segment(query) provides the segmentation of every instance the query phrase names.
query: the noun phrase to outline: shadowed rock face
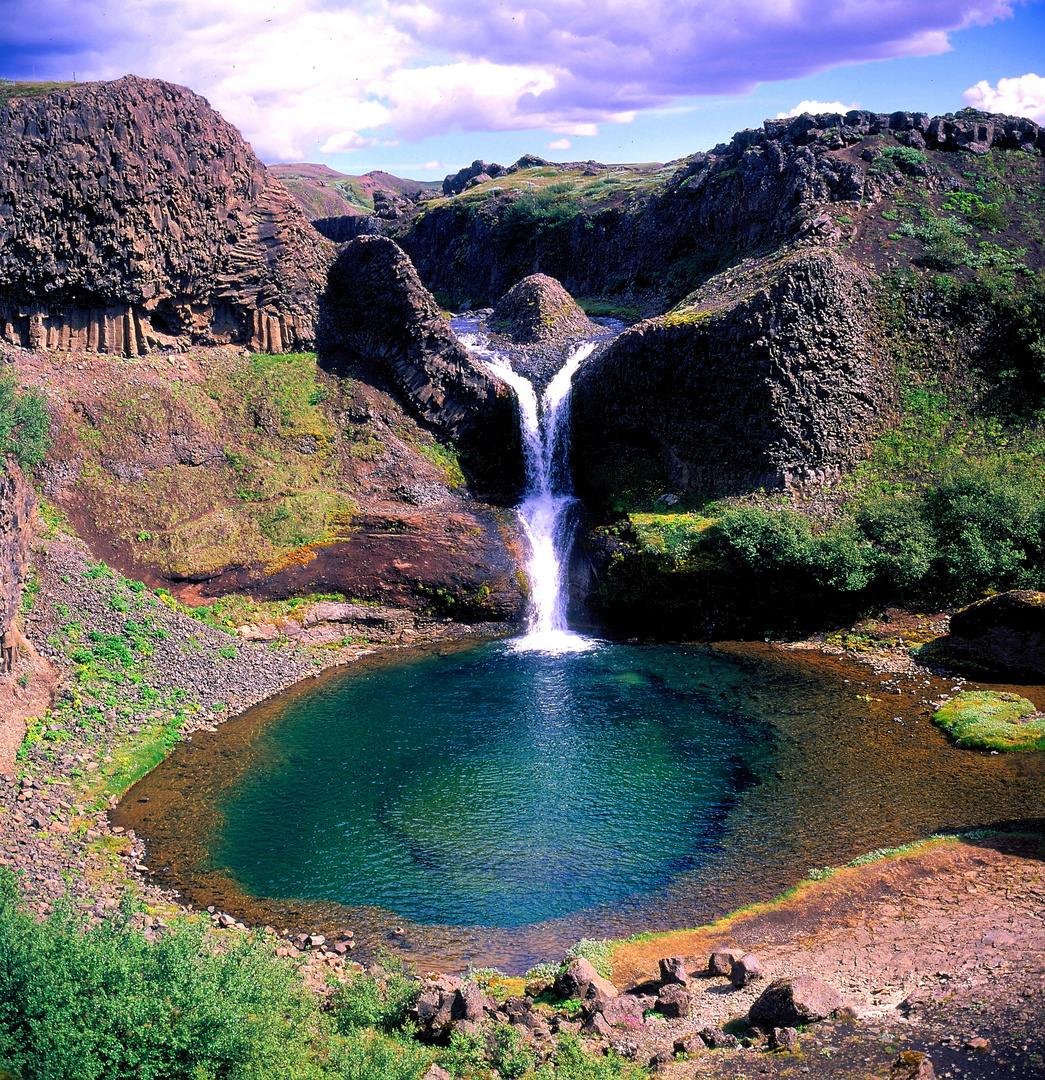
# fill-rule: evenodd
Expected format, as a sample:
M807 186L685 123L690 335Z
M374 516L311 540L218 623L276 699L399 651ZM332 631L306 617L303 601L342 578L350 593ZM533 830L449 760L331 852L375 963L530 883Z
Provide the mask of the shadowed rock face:
M17 656L17 634L13 623L19 609L22 587L27 578L30 561L30 546L35 536L38 511L37 497L14 461L0 461L0 674L8 672Z
M58 90L41 99L12 99L0 109L0 338L31 349L76 348L134 356L163 345L238 342L272 352L312 345L318 304L333 249L312 230L282 184L270 175L238 132L192 91L160 81L129 76L112 82L86 84Z
M458 446L468 476L482 493L511 499L521 483L521 448L515 401L507 387L476 363L447 326L431 293L422 285L409 258L390 238L368 234L347 243L331 269L323 298L319 338L322 365L333 371L365 370L383 377L411 412Z
M660 464L668 484L676 490L726 489L750 485L773 487L829 476L853 464L861 455L890 396L889 382L870 343L872 293L860 270L839 256L817 250L752 261L709 282L677 312L636 325L581 369L575 382L574 413L575 472L580 486L598 489L600 469L632 451Z
M1045 674L1045 593L1028 590L1017 590L1000 594L975 603L952 616L947 647L956 657L971 661L990 671L1039 679Z
M560 340L566 337L588 336L599 332L601 328L590 322L580 307L558 281L544 274L534 274L523 279L510 289L496 305L488 320L491 326L515 342L525 344Z

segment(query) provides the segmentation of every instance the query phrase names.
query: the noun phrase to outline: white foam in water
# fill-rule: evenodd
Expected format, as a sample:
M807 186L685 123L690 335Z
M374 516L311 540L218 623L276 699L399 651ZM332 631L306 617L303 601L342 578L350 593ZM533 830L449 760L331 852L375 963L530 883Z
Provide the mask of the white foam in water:
M569 390L577 367L594 351L594 341L577 347L545 390L539 403L532 383L512 368L507 357L485 348L479 336L462 328L458 333L463 343L480 357L490 371L514 389L519 405L526 462L527 491L517 511L531 547L527 571L531 588L530 609L527 634L511 643L514 650L559 653L587 651L597 642L568 630L563 564L572 540L571 508L577 503L570 481L568 465Z

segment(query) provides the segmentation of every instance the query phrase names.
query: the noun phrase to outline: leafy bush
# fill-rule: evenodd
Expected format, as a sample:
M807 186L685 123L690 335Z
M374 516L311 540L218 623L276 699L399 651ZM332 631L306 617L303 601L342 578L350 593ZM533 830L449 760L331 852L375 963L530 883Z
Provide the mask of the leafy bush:
M0 1069L26 1080L166 1080L176 1078L237 1080L270 1075L308 1076L307 1051L315 1020L315 1007L291 966L275 962L269 951L254 939L231 940L223 952L216 951L203 924L179 924L153 944L122 915L90 927L61 904L47 922L38 922L18 906L15 876L0 870Z
M756 571L803 566L811 543L811 527L808 518L789 509L770 512L757 507L745 506L727 512L708 534L711 547Z
M330 1055L338 1074L344 1080L419 1080L429 1068L432 1054L405 1036L388 1034L371 1030L353 1032Z
M0 456L12 454L21 466L30 466L40 463L50 445L49 424L45 395L41 391L31 388L19 391L14 377L10 375L0 375Z
M381 1029L389 1031L401 1025L406 1018L407 1011L416 999L419 991L417 982L409 978L400 959L390 956L382 959L383 974L358 973L351 976L333 998L334 1016L338 1030L344 1035L359 1029Z
M856 526L871 546L870 557L875 568L876 576L887 592L897 594L917 588L929 572L936 554L935 538L930 527L920 514L920 503L908 497L885 497L865 506L856 515Z
M907 175L917 175L921 169L926 163L927 157L925 153L912 147L902 146L892 146L883 150L882 157L873 164L877 165L881 161L891 164Z
M1043 568L1036 558L1041 544L1042 505L1041 494L1033 483L1018 480L994 470L969 468L952 476L925 494L921 506L922 516L934 535L937 550L934 571L945 594L956 599L968 599L990 587L1006 589L1024 585L1032 586L1041 581Z

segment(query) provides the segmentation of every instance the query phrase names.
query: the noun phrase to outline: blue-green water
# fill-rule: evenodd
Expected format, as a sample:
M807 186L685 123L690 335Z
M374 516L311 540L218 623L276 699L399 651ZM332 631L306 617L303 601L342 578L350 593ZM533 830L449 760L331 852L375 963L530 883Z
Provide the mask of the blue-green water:
M251 745L252 768L220 797L221 827L209 846L213 865L228 872L248 894L380 907L421 923L516 927L650 892L702 864L732 797L750 777L746 764L766 734L721 698L722 685L708 677L736 674L734 666L695 650L614 645L559 656L513 652L509 644L494 643L451 655L425 655L323 681L311 694L294 696Z

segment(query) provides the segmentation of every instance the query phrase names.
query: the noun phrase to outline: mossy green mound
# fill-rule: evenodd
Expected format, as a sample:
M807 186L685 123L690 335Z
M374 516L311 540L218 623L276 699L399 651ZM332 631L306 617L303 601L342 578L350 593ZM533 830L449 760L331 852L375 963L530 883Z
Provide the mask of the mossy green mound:
M1002 751L1045 750L1045 718L1029 700L1012 693L968 691L957 695L935 713L934 720L960 744L968 747Z

